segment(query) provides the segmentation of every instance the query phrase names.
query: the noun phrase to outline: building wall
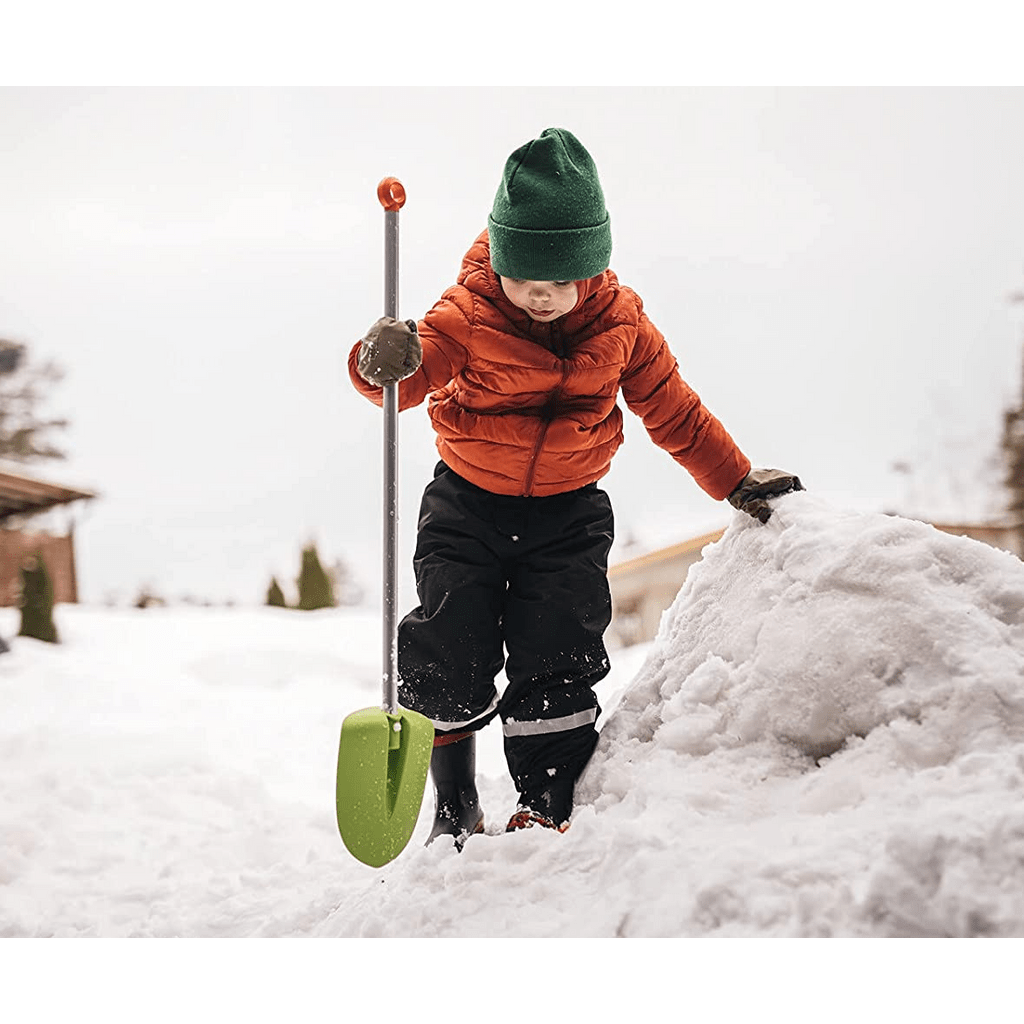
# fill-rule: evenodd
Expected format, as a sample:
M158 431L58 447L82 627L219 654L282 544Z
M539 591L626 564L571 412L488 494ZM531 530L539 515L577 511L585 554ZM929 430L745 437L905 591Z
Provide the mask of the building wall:
M26 557L36 554L42 557L53 584L55 603L77 603L77 584L75 569L73 534L62 536L16 530L0 529L0 607L18 607L20 599L20 577L21 565Z

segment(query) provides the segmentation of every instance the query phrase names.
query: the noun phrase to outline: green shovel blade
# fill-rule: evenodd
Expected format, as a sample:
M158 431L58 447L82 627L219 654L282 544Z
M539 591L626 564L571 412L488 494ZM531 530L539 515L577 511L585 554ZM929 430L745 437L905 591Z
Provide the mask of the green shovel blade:
M429 719L418 713L399 708L393 714L378 708L368 708L349 714L343 722L339 744L336 795L338 825L344 844L355 858L370 866L380 867L397 857L409 842L419 815L433 746L434 728Z

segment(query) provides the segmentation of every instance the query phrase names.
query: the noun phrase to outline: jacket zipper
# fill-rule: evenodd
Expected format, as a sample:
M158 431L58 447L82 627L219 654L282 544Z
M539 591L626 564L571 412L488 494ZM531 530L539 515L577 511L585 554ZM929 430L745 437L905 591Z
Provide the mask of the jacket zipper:
M563 357L562 362L561 377L558 384L552 392L544 408L542 426L532 452L525 479L522 496L530 496L532 489L540 454L545 438L554 416L554 411L568 375L568 365Z

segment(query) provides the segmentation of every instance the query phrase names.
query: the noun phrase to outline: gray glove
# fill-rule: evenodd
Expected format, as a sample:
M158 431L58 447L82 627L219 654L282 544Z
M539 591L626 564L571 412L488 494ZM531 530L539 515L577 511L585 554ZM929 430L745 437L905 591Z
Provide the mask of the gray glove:
M383 316L371 327L362 340L357 359L357 370L361 377L374 386L384 386L397 383L414 373L422 362L422 351L415 320L402 321Z
M784 471L772 469L757 469L751 471L728 497L728 501L736 508L759 520L762 524L768 522L772 511L767 500L791 492L805 490L798 477Z

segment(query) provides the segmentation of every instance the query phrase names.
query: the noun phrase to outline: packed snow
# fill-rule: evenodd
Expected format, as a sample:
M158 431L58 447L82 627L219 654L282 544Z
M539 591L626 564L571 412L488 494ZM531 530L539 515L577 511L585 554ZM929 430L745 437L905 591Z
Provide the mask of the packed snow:
M480 736L479 783L488 827L458 854L446 839L424 847L433 801L428 792L412 843L395 861L377 870L352 860L338 837L333 804L339 724L350 711L380 704L379 617L374 610L57 607L59 646L17 637L17 611L0 608L0 631L12 648L0 658L0 935L8 937L771 937L1024 936L1024 563L1010 554L897 517L837 510L806 491L782 498L766 526L736 513L725 534L692 570L650 645L613 651L613 674L599 686L604 711L599 746L579 786L569 832L502 832L515 803L495 722Z

